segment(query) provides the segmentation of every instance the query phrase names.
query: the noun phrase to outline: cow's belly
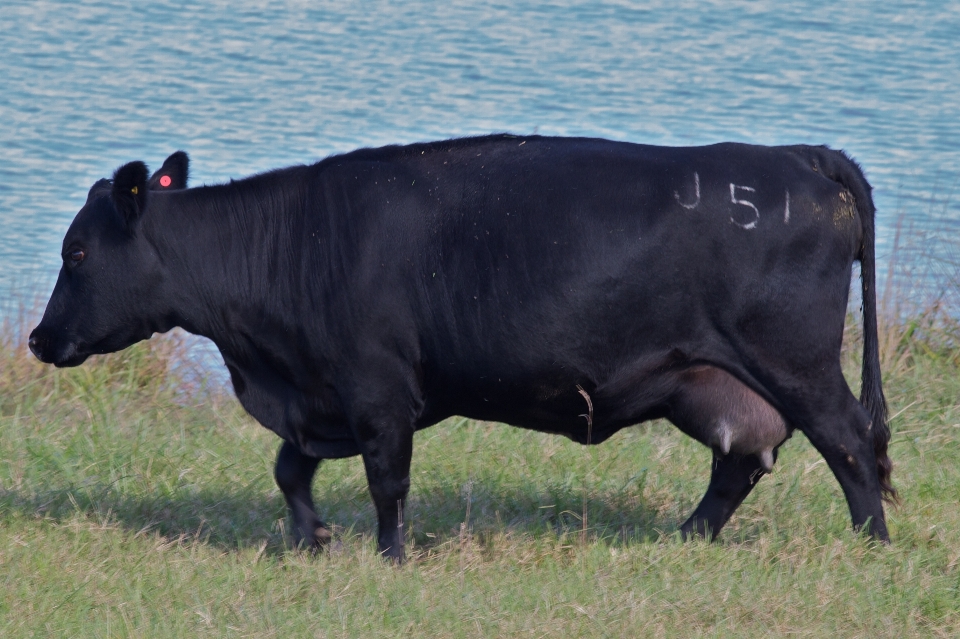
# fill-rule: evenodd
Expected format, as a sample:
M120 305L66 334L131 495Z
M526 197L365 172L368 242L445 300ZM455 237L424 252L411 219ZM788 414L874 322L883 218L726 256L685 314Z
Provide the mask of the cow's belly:
M428 389L423 417L418 426L422 428L450 415L459 415L473 419L496 422L543 432L561 434L581 443L600 443L621 429L647 420L665 416L666 408L663 403L672 388L667 379L660 380L649 372L629 374L639 382L635 384L591 384L587 374L573 374L568 371L565 375L530 374L524 381L511 383L504 377L487 377L447 387Z

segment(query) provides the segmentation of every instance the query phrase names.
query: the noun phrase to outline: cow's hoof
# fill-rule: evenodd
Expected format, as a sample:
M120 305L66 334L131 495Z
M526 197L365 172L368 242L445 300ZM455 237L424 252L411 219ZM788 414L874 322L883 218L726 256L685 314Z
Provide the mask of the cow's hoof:
M399 552L395 551L393 547L390 547L385 549L381 548L379 551L381 558L391 564L398 566L403 564L405 560L404 551L403 553L402 547Z
M322 551L329 546L333 538L333 533L321 523L313 529L312 534L306 534L296 535L293 540L294 548L311 552L317 553Z
M313 545L318 549L329 545L333 538L333 533L323 525L319 525L314 531L315 541Z

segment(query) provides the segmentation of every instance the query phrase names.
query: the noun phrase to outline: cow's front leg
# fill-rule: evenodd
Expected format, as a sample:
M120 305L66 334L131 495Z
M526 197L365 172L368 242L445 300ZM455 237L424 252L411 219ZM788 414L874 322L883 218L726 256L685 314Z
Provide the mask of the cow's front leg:
M329 542L332 536L330 532L319 518L315 510L311 488L314 475L321 460L304 454L293 444L284 441L278 452L275 469L275 479L285 498L293 520L293 534L295 543L299 546L318 549Z
M702 500L692 515L680 528L684 540L696 535L713 540L737 508L751 491L764 472L760 459L756 455L719 454L714 451L712 472L709 486Z
M357 425L356 433L366 471L370 492L377 512L378 522L378 549L381 554L400 563L404 558L403 513L410 484L410 469L412 454L414 428L409 421L399 422L389 418L373 419Z

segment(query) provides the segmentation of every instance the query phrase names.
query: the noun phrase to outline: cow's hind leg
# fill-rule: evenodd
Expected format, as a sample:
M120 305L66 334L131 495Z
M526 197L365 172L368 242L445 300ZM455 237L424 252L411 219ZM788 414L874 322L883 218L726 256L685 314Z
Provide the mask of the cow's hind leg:
M808 418L799 422L798 426L824 458L838 480L848 503L854 529L859 531L865 528L870 535L882 541L889 541L882 503L881 489L878 475L871 420L867 411L853 396L844 382L843 393L833 402L817 401L816 410Z
M711 539L715 539L720 530L747 496L760 478L765 474L760 459L755 455L740 455L732 453L723 456L714 451L712 474L708 488L702 500L694 512L680 528L683 538L687 539L695 535Z
M285 498L293 520L293 535L296 545L317 549L328 543L332 536L330 532L319 518L315 510L311 489L313 478L321 460L304 454L293 444L284 441L278 452L275 469L275 479Z

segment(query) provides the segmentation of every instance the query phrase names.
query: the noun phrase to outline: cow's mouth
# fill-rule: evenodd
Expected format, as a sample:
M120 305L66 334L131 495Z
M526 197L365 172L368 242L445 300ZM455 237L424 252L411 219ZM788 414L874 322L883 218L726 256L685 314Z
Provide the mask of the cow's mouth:
M83 363L89 356L89 354L82 354L77 353L67 358L65 358L52 362L56 368L65 368L78 366Z

